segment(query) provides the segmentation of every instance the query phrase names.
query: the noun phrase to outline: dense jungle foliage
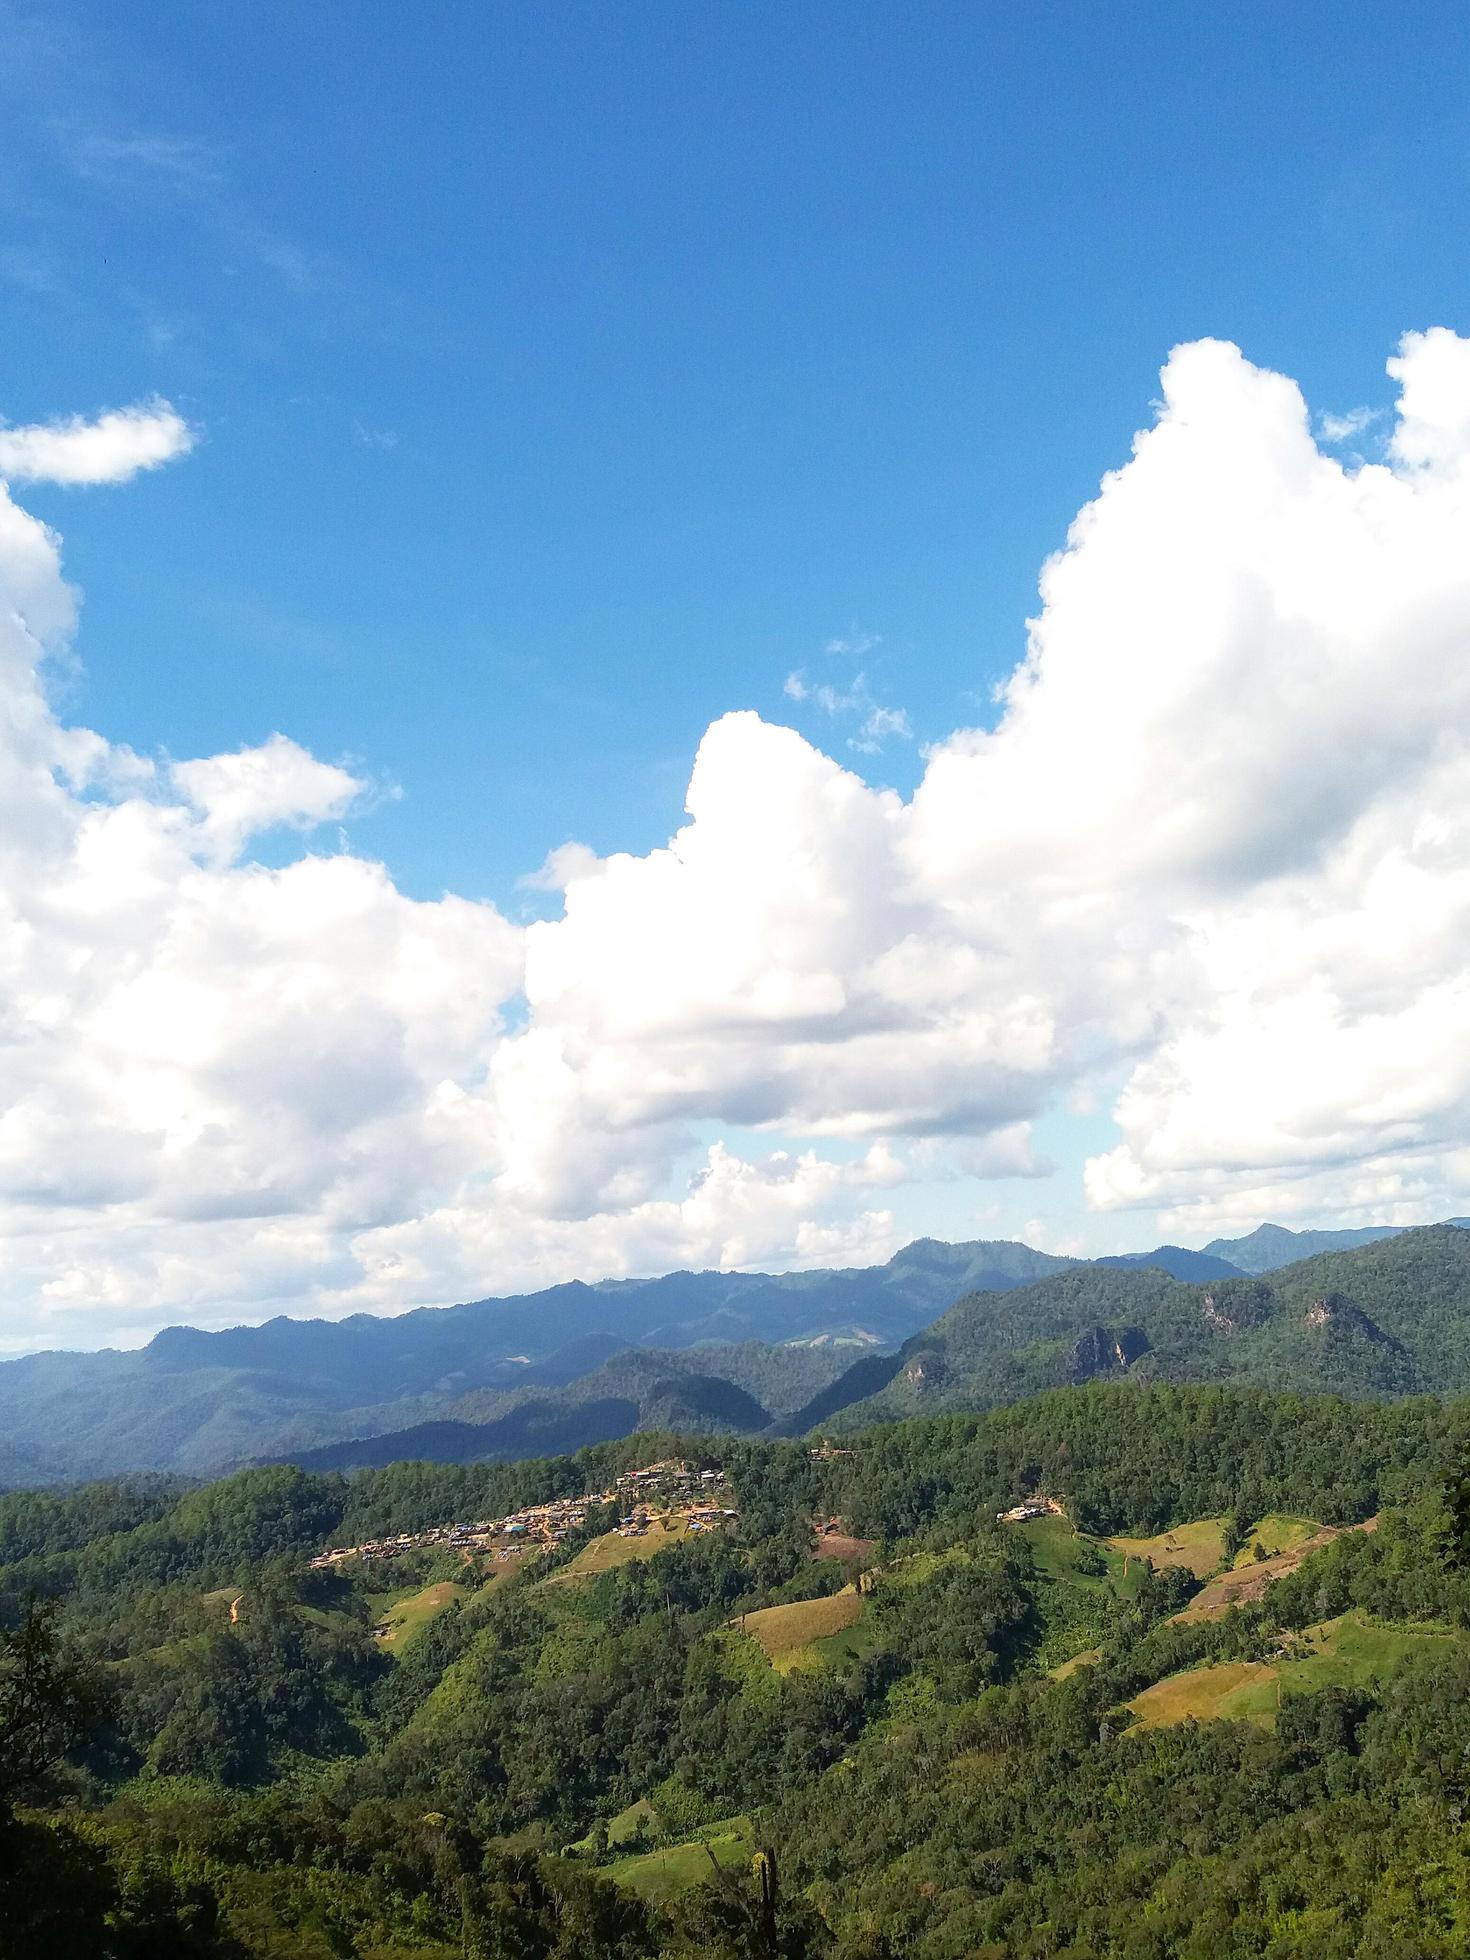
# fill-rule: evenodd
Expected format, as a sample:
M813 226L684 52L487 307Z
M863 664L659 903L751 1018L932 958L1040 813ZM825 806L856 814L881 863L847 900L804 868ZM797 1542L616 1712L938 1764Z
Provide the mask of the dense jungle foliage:
M1377 1405L1242 1390L1123 1385L1061 1390L992 1414L911 1421L828 1446L643 1436L566 1458L504 1466L398 1465L349 1478L276 1467L190 1491L159 1481L0 1497L0 1952L9 1960L251 1960L823 1955L825 1960L961 1960L961 1956L1446 1956L1470 1951L1470 1483L1470 1404L1420 1399ZM514 1570L437 1546L393 1562L309 1569L318 1549L602 1487L621 1470L677 1452L728 1472L740 1513L733 1526L613 1564L608 1511ZM1241 1681L1257 1701L1151 1725L1158 1695L1192 1697ZM1027 1496L1056 1512L1002 1525L995 1513ZM381 1632L404 1598L423 1615L390 1641ZM1245 1584L1215 1611L1212 1567ZM1192 1570L1167 1548L1208 1543Z

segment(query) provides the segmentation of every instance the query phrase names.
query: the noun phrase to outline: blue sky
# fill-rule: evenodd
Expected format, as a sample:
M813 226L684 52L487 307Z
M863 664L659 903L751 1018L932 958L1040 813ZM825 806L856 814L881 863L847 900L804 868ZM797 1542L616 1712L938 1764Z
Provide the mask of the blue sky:
M844 686L860 668L929 741L986 712L986 691L1018 658L1039 567L1105 469L1123 461L1169 346L1204 332L1233 339L1328 406L1386 399L1382 355L1405 325L1463 321L1470 147L1462 114L1470 24L1459 7L1284 10L765 6L380 9L179 4L140 25L127 8L66 5L7 8L0 267L5 416L18 423L163 393L206 431L191 463L122 497L52 490L32 503L66 532L69 570L88 596L77 713L144 751L207 752L285 728L319 754L352 756L403 791L358 836L415 894L454 889L524 905L514 881L567 836L605 850L661 843L677 821L692 748L717 713L747 705L831 733L781 695L793 668ZM902 741L862 764L875 779L911 784L915 758ZM822 652L831 640L880 642L856 661Z
M1437 1217L1470 1199L1470 1005L1461 1083L1454 961L1460 787L1447 776L1470 618L1454 580L1470 176L1470 19L1464 9L685 5L382 8L180 3L162 10L0 0L0 472L38 424L165 402L190 428L168 468L120 467L85 485L16 476L29 550L85 595L76 633L14 603L50 705L29 808L72 770L79 727L110 744L4 900L52 964L0 995L16 1026L76 1029L76 1054L27 1057L0 1153L0 1309L11 1343L141 1337L158 1319L385 1309L575 1273L875 1257L914 1232L1024 1234L1062 1249L1109 1249L1254 1225ZM1043 602L1037 580L1111 470L1113 478ZM997 700L1040 617L1030 678ZM115 963L115 998L65 991ZM568 842L558 877L524 882Z

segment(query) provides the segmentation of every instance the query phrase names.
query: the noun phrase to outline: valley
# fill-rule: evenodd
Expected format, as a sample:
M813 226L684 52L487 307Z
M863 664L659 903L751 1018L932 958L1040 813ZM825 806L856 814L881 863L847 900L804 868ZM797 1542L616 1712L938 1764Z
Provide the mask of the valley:
M1255 1953L1258 1885L1238 1887L1221 1918L1218 1870L1252 1870L1376 1939L1439 1923L1448 1954L1463 1930L1446 1895L1381 1887L1382 1870L1459 1869L1458 1786L1434 1766L1459 1759L1470 1690L1470 1401L1417 1398L1378 1404L1238 1387L1117 1381L1060 1388L1003 1408L859 1428L847 1440L631 1437L568 1457L506 1464L399 1463L345 1477L275 1465L194 1489L105 1485L0 1498L0 1619L27 1628L39 1594L107 1722L82 1734L14 1822L38 1875L91 1849L117 1924L136 1922L144 1869L154 1914L196 1913L200 1953L316 1959L323 1937L378 1960L448 1960L515 1927L516 1955L552 1956L572 1925L580 1957L756 1956L771 1895L784 1946L826 1960L861 1955L873 1923L905 1960L990 1948L1040 1957L1060 1926L1074 1943L1137 1930L1209 1921L1217 1952ZM1335 1846L1331 1895L1314 1876L1322 1843ZM89 1894L74 1892L65 1909L83 1925Z

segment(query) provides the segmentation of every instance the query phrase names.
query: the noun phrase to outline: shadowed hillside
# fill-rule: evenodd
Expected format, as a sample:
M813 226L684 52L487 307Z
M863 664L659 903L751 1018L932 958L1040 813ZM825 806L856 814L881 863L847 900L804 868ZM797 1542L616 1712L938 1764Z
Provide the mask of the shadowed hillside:
M285 1319L215 1332L174 1326L137 1352L43 1353L0 1364L0 1432L7 1438L2 1481L21 1484L155 1467L206 1475L240 1463L446 1420L493 1420L509 1413L509 1404L465 1408L466 1395L569 1384L631 1346L677 1351L716 1342L725 1349L757 1342L780 1352L749 1392L776 1415L796 1406L840 1370L846 1356L895 1347L965 1292L1022 1285L1072 1263L1010 1242L944 1243L922 1239L875 1268L783 1274L682 1273L589 1286L576 1281L529 1295L412 1312L393 1318L356 1315L339 1322ZM723 1373L724 1357L712 1357L705 1371Z

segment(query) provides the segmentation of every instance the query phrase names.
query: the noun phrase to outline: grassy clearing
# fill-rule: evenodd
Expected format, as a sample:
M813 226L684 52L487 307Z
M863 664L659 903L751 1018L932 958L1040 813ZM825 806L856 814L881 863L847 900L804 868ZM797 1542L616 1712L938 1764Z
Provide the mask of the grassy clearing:
M971 1555L964 1545L955 1545L939 1552L923 1551L898 1557L882 1569L882 1584L889 1588L920 1584L948 1565L967 1562Z
M713 1877L710 1854L725 1868L743 1869L755 1851L748 1817L737 1816L710 1827L689 1842L614 1860L600 1874L651 1902L666 1900Z
M635 1800L607 1822L607 1847L615 1851L634 1843L645 1845L659 1826L659 1814L653 1801L646 1796ZM594 1850L595 1832L590 1832L567 1847L572 1856L589 1856Z
M1406 1657L1464 1639L1463 1635L1442 1627L1381 1623L1356 1611L1285 1638L1282 1654L1270 1661L1227 1663L1191 1670L1154 1685L1128 1704L1141 1728L1155 1727L1192 1718L1249 1720L1271 1727L1283 1696L1311 1692L1330 1686L1366 1687L1386 1679Z
M741 1630L755 1640L779 1674L799 1667L819 1666L827 1659L843 1659L864 1649L849 1639L862 1618L866 1601L854 1590L846 1589L829 1597L774 1606L745 1615L740 1623Z
M608 1826L608 1843L613 1846L621 1845L629 1839L637 1836L656 1822L657 1812L648 1798L644 1797L636 1800L610 1820Z
M1444 1649L1465 1637L1451 1629L1432 1625L1377 1622L1358 1612L1353 1612L1308 1629L1291 1644L1290 1657L1280 1664L1284 1688L1299 1691L1330 1685L1366 1685L1387 1678L1409 1655Z
M1109 1559L1115 1588L1121 1598L1132 1601L1146 1585L1149 1577L1148 1568L1142 1559L1128 1557L1118 1552L1110 1544L1103 1547ZM1115 1570L1111 1565L1111 1561L1114 1557L1118 1562Z
M1171 1674L1166 1682L1158 1682L1128 1702L1138 1729L1158 1729L1177 1721L1216 1721L1227 1715L1227 1703L1244 1688L1255 1688L1276 1682L1276 1668L1263 1660L1225 1660L1212 1668L1190 1668L1189 1674Z
M465 1596L466 1589L458 1583L443 1581L396 1600L387 1606L377 1623L386 1629L379 1637L381 1646L388 1651L398 1653L431 1620L454 1600Z
M361 1632L363 1626L359 1616L339 1609L325 1609L298 1605L294 1610L299 1617L309 1623L322 1628L345 1633ZM242 1616L246 1609L242 1607Z
M177 1664L190 1655L203 1653L208 1649L210 1637L207 1633L182 1636L140 1653L105 1662L104 1667L118 1675L125 1675L143 1663Z
M1245 1563L1239 1562L1210 1581L1175 1619L1187 1622L1220 1618L1233 1606L1262 1597L1277 1579L1295 1571L1311 1554L1337 1537L1341 1530L1372 1532L1378 1527L1376 1516L1356 1525L1345 1527L1315 1526L1304 1537L1295 1531L1281 1534L1296 1537L1296 1542L1260 1561L1252 1554ZM1293 1526L1309 1524L1308 1520L1262 1520L1262 1527L1269 1523Z
M1224 1559L1224 1519L1210 1518L1191 1522L1150 1538L1114 1537L1107 1541L1110 1547L1130 1559L1146 1559L1157 1569L1173 1566L1186 1566L1197 1578L1204 1579L1219 1568Z
M649 1559L661 1550L681 1542L687 1535L686 1521L681 1517L655 1518L643 1536L624 1538L615 1530L593 1540L581 1550L569 1565L541 1582L547 1586L553 1586L608 1571L628 1563Z
M843 1667L866 1656L878 1646L881 1636L878 1628L866 1613L851 1626L811 1641L809 1651L815 1665Z
M1089 1648L1072 1656L1065 1661L1049 1670L1050 1678L1057 1680L1067 1679L1081 1667L1094 1665L1102 1659L1102 1648Z
M1256 1558L1257 1544L1268 1557L1292 1551L1306 1544L1323 1529L1319 1521L1271 1513L1256 1524L1232 1563L1234 1568L1246 1567L1259 1562Z
M1122 1603L1128 1601L1147 1580L1147 1568L1141 1559L1128 1557L1105 1542L1077 1532L1066 1518L1053 1515L1010 1527L1025 1537L1031 1548L1039 1576L1038 1599L1042 1635L1032 1660L1039 1671L1052 1672L1081 1653L1095 1653L1116 1631Z
M1130 1597L1143 1582L1144 1568L1139 1560L1114 1547L1121 1541L1100 1540L1078 1532L1064 1516L1052 1515L1013 1527L1030 1542L1039 1573L1045 1577L1090 1586L1107 1586Z
M1081 1537L1066 1518L1052 1514L1010 1527L1030 1544L1038 1571L1050 1578L1072 1578L1078 1576L1079 1563L1084 1562L1083 1548L1096 1542Z
M1261 1719L1259 1690L1266 1689L1267 1719L1274 1717L1277 1670L1271 1663L1232 1661L1177 1674L1150 1687L1128 1704L1139 1728L1150 1728L1178 1723L1191 1718L1202 1721L1227 1718L1237 1713L1247 1719ZM1251 1715L1232 1706L1242 1695L1251 1706Z

